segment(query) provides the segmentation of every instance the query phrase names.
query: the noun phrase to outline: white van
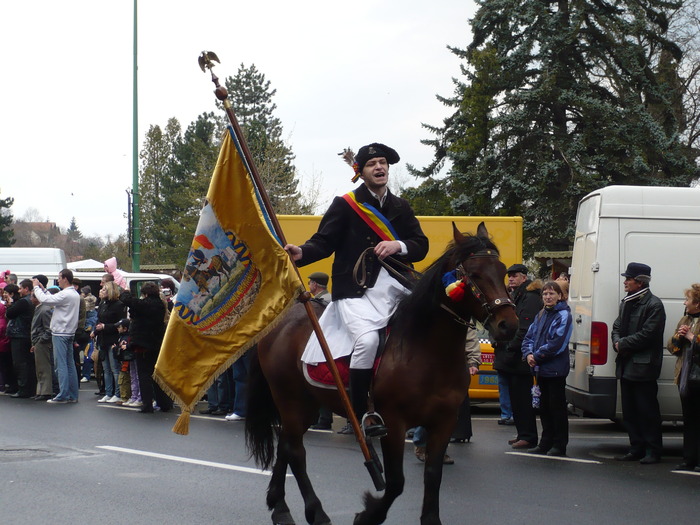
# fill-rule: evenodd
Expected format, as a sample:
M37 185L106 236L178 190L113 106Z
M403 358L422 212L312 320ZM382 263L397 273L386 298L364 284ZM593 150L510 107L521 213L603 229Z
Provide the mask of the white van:
M2 247L0 250L0 270L10 270L12 273L25 275L34 272L33 275L46 271L52 271L57 273L62 269L67 267L65 252L62 249L54 248L10 247Z
M611 342L611 330L618 313L619 304L624 296L622 273L630 261L648 264L652 269L650 290L664 302L667 320L664 335L664 343L669 339L684 311L684 292L693 282L700 282L700 189L690 188L610 186L589 194L580 201L577 213L569 298L574 320L574 326L569 348L571 369L567 381L567 401L587 415L612 419L621 418L620 396L615 373L615 354ZM681 420L682 416L678 391L673 379L676 358L665 350L658 394L662 417L668 420Z
M56 248L0 248L0 270L8 269L18 276L18 283L25 279L29 279L38 274L46 275L49 280L49 285L56 285L58 274L61 270L69 267L63 250ZM175 283L176 289L179 289L179 282L167 274L142 273L122 272L126 280L128 288L134 295L138 295L142 284L148 281L153 281L158 284L165 279L170 279ZM97 296L104 271L84 271L77 268L72 268L74 277L79 277L82 286L89 285L93 294ZM101 266L102 262L96 265Z

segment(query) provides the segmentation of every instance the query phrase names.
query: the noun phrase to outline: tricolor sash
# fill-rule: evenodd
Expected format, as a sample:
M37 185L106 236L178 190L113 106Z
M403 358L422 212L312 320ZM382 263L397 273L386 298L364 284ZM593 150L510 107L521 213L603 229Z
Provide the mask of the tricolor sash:
M393 240L400 240L389 220L377 209L368 203L361 203L357 201L354 191L343 195L343 198L357 214L381 239L386 241Z

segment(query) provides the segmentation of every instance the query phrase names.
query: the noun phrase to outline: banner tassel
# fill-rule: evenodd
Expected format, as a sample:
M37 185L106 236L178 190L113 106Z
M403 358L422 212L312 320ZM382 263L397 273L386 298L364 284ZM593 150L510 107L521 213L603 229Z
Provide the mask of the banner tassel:
M183 407L181 413L171 431L180 435L188 435L189 431L189 427L191 411L190 407Z

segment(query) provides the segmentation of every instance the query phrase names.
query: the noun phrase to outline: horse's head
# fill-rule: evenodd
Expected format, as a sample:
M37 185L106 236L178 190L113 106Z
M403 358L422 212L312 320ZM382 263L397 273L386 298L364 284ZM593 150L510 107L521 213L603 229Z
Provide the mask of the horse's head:
M454 250L451 255L445 262L447 266L443 280L448 298L447 306L466 315L471 315L485 326L496 340L511 340L519 326L514 306L505 287L506 266L500 261L497 248L491 241L485 225L481 221L475 236L463 235L453 223Z

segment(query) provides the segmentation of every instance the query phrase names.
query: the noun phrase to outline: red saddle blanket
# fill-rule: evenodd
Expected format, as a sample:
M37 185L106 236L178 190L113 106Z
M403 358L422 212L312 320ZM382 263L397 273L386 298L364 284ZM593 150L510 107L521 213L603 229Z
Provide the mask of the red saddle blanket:
M305 375L310 383L331 388L335 388L335 383L331 372L326 362L323 362L316 365L301 363L305 369ZM345 356L334 360L344 385L347 389L349 385L349 372L350 356ZM374 363L373 370L375 374L381 358L377 358Z
M306 368L308 376L313 382L319 383L333 387L335 387L335 383L332 375L327 363L323 362L316 365L304 364ZM349 370L350 356L345 356L335 360L336 367L337 367L344 385L347 389L349 382Z

